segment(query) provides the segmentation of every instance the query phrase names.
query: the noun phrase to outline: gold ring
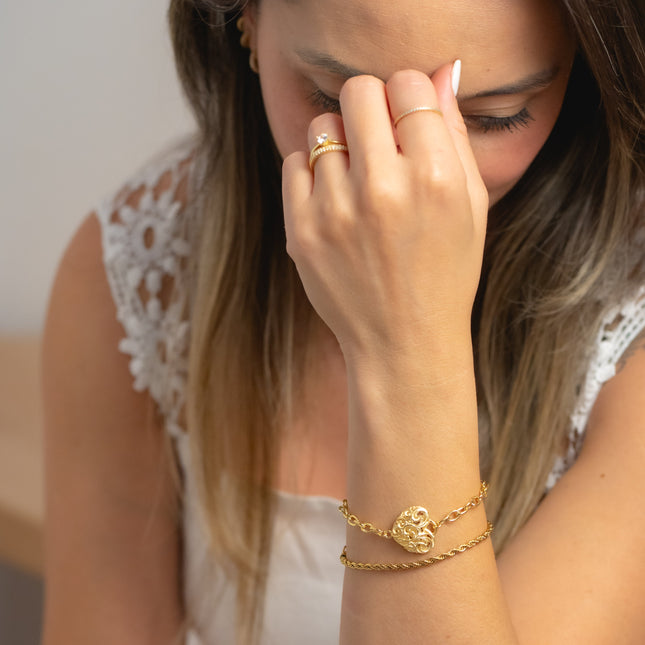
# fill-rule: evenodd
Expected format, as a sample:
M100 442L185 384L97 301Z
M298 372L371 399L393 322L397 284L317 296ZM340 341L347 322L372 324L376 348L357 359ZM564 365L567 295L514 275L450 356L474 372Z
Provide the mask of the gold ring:
M439 109L434 107L424 106L420 106L408 110L404 112L400 115L394 120L394 127L405 117L417 112L432 112L439 115L439 116L443 117L443 112Z
M342 152L348 152L349 150L346 144L340 141L330 139L326 133L316 136L316 144L311 151L309 159L309 166L312 171L317 160L321 155L329 152L333 152L337 151Z

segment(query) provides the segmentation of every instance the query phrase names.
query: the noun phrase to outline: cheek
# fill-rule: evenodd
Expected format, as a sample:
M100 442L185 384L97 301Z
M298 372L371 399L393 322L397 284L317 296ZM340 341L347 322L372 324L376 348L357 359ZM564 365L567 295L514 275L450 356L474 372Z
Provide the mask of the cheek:
M258 52L260 63L260 80L265 111L274 140L282 158L296 151L308 149L307 132L309 124L315 113L304 99L298 78L281 57L279 47L260 41L258 45Z
M488 190L491 205L498 201L516 184L535 158L548 137L552 123L544 127L533 124L528 130L510 133L483 135L477 135L471 138L471 143L481 176Z
M297 104L285 93L277 92L272 89L264 89L267 86L263 84L263 98L268 122L273 137L279 152L283 159L293 152L301 150L307 150L307 131L309 120L303 118L301 111L297 109Z

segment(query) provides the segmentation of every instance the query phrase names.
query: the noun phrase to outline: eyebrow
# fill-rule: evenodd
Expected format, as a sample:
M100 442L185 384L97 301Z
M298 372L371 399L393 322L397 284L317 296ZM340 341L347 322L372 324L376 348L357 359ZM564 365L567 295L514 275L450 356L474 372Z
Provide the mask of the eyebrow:
M345 64L327 54L310 50L296 50L297 55L306 63L313 66L318 67L330 73L341 77L345 80L355 76L368 75L368 73Z
M459 97L460 101L498 96L519 94L547 87L559 74L560 69L557 65L529 75L511 83L498 87L481 91L468 95ZM328 54L310 50L297 50L297 54L303 62L345 79L361 75L368 75L368 72L362 71L339 61Z
M472 99L508 95L520 94L535 90L544 88L551 84L561 71L558 65L529 75L522 79L493 89L480 91L470 95L458 97L463 101Z

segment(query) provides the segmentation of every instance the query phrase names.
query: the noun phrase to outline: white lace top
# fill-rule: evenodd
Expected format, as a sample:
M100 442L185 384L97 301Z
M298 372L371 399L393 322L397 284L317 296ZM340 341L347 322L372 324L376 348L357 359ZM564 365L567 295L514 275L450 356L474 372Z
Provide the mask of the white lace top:
M235 588L208 553L204 519L197 502L187 438L180 424L186 378L189 323L182 319L186 303L180 299L164 309L161 298L162 285L169 280L182 285L182 266L191 249L182 222L185 213L177 194L181 184L190 186L195 178L191 141L187 141L154 160L130 180L122 190L103 201L96 212L101 225L105 269L124 334L118 349L131 356L130 367L136 391L148 390L164 416L167 432L174 438L185 480L184 507L184 595L190 628L187 645L215 645L233 643ZM324 497L309 497L277 492L277 508L267 590L263 645L329 645L338 641L343 570L338 558L345 541L345 523L337 509L340 500ZM595 353L572 418L568 452L556 461L547 485L550 489L575 460L580 448L588 416L602 384L614 375L619 358L645 324L645 288L632 300L610 312L596 342Z

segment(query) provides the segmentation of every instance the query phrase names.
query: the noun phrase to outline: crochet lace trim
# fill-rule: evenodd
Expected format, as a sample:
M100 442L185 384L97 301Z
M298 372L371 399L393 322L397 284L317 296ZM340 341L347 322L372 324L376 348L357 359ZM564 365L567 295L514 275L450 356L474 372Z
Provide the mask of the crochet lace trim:
M565 453L557 458L547 483L547 490L551 489L562 475L572 466L580 452L589 415L603 384L616 375L616 368L622 356L637 336L645 327L645 286L642 286L632 299L611 309L607 314L597 336L594 353L578 398L577 405L572 415L567 448Z
M137 173L117 194L104 200L95 211L102 227L103 261L117 311L117 316L126 334L119 344L119 350L131 357L129 368L134 380L133 388L138 392L148 390L159 409L169 433L175 438L181 435L180 415L183 409L187 374L189 323L186 317L187 302L186 265L192 247L182 223L184 205L182 199L194 179L191 142L187 141ZM165 296L174 288L175 292L172 300Z

